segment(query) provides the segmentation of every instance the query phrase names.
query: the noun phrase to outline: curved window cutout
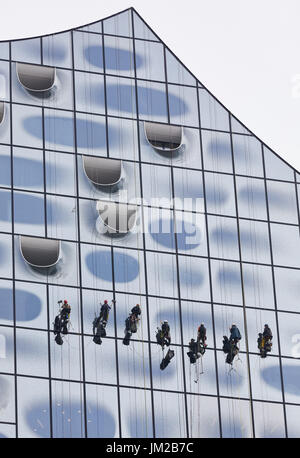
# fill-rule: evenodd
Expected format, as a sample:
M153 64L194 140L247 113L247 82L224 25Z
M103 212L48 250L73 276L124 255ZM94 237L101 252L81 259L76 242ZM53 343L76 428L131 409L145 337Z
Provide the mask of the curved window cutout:
M28 64L19 63L18 62L16 66L17 76L20 83L26 90L36 92L43 92L48 91L54 86L55 78L56 71L54 67L45 66Z
M20 247L21 253L25 261L30 265L34 267L44 268L48 268L56 265L59 259L60 251L60 241L58 240L49 239L24 236L20 236Z
M115 185L119 183L121 179L122 169L122 161L118 160L103 158L87 156L83 156L83 165L84 171L89 180L94 184L98 186L111 186Z
M137 207L134 205L129 205L125 203L102 201L98 201L96 208L99 213L101 221L109 233L114 234L125 234L133 230L136 224L137 212Z
M1 124L4 118L5 108L4 102L0 101L0 124Z
M159 150L168 152L177 150L181 147L182 143L182 132L183 130L181 126L176 126L168 124L162 124L149 122L145 122L144 125L145 133L147 140L152 147Z

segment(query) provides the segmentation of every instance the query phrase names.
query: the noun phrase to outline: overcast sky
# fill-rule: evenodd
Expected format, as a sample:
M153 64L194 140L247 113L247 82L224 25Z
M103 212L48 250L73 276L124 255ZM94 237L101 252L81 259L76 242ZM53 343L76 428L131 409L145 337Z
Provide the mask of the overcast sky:
M0 40L26 37L56 32L82 25L105 17L131 6L135 7L153 29L207 88L251 130L279 154L300 171L300 29L299 25L300 11L300 0L130 0L53 0L46 2L39 0L11 0L1 4L1 17Z

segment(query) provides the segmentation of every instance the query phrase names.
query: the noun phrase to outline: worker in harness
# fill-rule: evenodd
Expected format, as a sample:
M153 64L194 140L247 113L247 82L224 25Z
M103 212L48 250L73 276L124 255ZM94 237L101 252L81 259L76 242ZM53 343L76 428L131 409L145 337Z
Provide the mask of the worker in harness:
M162 323L161 328L157 328L156 339L158 344L161 345L162 349L164 349L165 345L168 346L170 346L171 341L170 328L169 324L167 320L164 320Z
M223 336L223 351L226 355L227 353L226 362L227 364L232 365L234 360L235 356L237 356L239 352L239 348L238 343L240 342L241 338L241 334L239 330L235 324L232 324L231 328L230 329L230 337L228 338L227 336Z
M198 327L197 342L201 343L205 348L207 346L206 343L207 338L206 333L206 329L204 325L204 323L200 323L202 324Z
M68 334L68 329L70 320L71 306L69 305L67 300L62 301L61 299L58 303L60 306L59 312L57 316L55 317L54 326L55 342L59 345L63 345L63 340L61 334L65 335Z
M273 337L272 332L268 325L269 324L265 324L263 333L259 333L257 341L258 345L258 349L260 350L260 354L262 358L266 358L267 357L267 353L271 352L272 346L272 341Z
M130 340L132 336L132 334L136 333L138 328L138 323L140 320L139 316L141 315L141 309L139 304L136 305L136 306L131 309L131 311L130 315L126 318L125 323L125 336L123 340L123 344L127 346L130 344Z
M111 309L111 306L109 305L107 300L105 300L103 304L100 303L101 307L99 316L95 316L95 318L93 322L93 336L94 334L93 340L95 344L99 345L103 344L101 338L106 337L106 327L109 317L109 313ZM115 304L115 300L112 300L112 304Z
M232 324L231 328L230 329L230 336L229 340L234 342L236 345L241 339L241 334L239 330L235 324Z

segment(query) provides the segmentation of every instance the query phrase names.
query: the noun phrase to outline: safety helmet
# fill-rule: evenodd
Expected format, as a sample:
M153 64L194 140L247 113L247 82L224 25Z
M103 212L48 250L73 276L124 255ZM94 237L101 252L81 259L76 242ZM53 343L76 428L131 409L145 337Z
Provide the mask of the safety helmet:
M67 304L69 302L66 300L64 300L64 304Z
M202 321L201 326L204 326L204 323Z
M106 300L104 300L104 304L107 304L109 302Z
M168 323L168 320L164 320L164 323Z

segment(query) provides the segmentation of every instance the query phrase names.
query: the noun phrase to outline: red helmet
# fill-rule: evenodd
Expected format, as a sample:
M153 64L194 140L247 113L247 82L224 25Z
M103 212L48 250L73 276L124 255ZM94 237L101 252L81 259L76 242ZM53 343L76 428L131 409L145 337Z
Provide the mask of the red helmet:
M104 300L104 304L107 304L109 302L106 300Z
M66 300L64 300L64 304L67 304L69 302Z

